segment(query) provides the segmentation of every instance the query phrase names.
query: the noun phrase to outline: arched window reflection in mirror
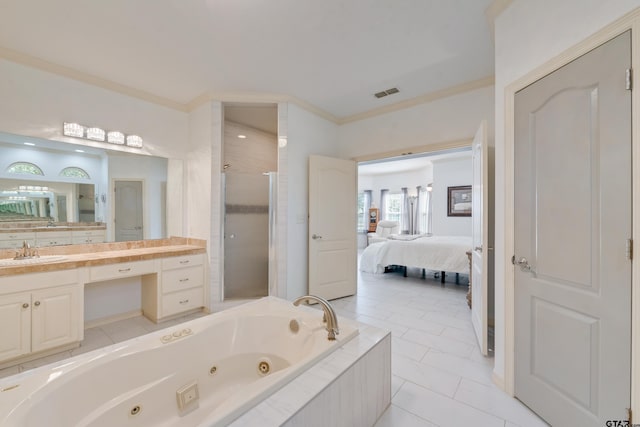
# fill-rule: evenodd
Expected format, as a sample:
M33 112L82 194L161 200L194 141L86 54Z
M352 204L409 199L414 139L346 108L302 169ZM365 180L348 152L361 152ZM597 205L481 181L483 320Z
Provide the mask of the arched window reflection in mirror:
M39 175L44 176L43 171L36 165L32 163L28 162L13 162L6 170L7 173L20 174L26 174Z
M78 167L66 167L59 173L59 177L60 176L71 178L74 178L91 179L89 174L83 169Z

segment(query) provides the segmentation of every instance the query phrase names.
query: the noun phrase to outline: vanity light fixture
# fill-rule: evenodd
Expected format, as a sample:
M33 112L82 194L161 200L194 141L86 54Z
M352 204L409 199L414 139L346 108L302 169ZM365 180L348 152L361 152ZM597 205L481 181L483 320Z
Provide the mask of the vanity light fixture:
M123 145L125 142L125 136L122 132L116 131L111 131L107 133L107 142L114 144Z
M106 133L103 129L95 127L91 127L86 129L86 138L91 140L103 142L105 141L105 137Z
M29 142L25 142L22 144L29 146L34 146L37 144Z
M76 137L79 138L83 138L85 129L84 126L82 126L76 123L69 123L65 122L63 126L63 134L66 136Z
M73 123L63 122L63 135L73 137L80 138L119 145L125 145L135 148L142 148L143 144L143 139L137 135L126 135L119 131L107 131L101 128L95 127L86 127L77 123Z
M236 136L240 139L246 139L247 137L246 135L240 134Z
M76 149L73 151L80 153L84 153L85 151L80 149Z
M141 148L142 146L142 138L136 135L128 135L126 138L126 142L127 146L133 147L136 148Z

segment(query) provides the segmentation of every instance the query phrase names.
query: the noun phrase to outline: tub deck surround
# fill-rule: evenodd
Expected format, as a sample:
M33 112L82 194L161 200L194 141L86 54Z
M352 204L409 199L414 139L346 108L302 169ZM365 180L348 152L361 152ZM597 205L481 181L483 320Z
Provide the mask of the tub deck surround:
M389 404L391 391L390 333L346 319L340 319L341 332L336 341L327 340L321 312L310 307L295 307L288 301L268 297L214 314L0 380L0 424L4 426L112 426L143 426L152 425L175 426L198 426L247 425L276 426L313 416L326 420L347 409L353 414L337 425L372 425ZM335 388L345 400L342 408L325 406L323 413L316 413L327 400L323 394ZM182 391L196 386L199 396L195 403L188 403L196 392L188 392L184 398L187 402L182 411L177 401ZM298 323L299 329L289 327L292 319Z
M65 258L59 261L52 262L0 267L0 277L4 276L71 269L92 266L104 265L161 258L171 256L179 256L206 253L206 241L197 239L174 237L165 239L107 243L85 244L58 246L38 248L39 256L56 255L64 255ZM0 250L0 259L9 259L15 257L15 250L11 249Z

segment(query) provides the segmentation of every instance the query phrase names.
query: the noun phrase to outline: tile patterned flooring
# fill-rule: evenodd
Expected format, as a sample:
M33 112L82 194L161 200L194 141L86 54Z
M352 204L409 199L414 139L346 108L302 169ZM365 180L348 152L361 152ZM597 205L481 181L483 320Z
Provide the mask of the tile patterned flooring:
M358 295L331 301L338 315L350 318L392 331L392 404L378 421L375 427L473 426L534 427L547 425L524 405L499 390L491 381L493 359L484 357L480 354L470 322L470 312L466 304L466 286L447 283L443 288L437 279L420 279L419 270L409 269L409 278L396 273L380 275L361 273L358 279ZM0 370L0 377L10 375L186 321L203 315L199 313L157 325L141 316L85 330L85 339L79 348L12 367ZM235 303L224 303L214 307L214 312L230 307Z

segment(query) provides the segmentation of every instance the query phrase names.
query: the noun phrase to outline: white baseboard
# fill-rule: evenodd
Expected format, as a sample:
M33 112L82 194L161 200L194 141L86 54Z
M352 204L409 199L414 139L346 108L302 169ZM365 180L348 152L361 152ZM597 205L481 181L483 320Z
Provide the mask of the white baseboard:
M85 322L84 327L86 329L88 329L100 326L114 322L128 319L143 315L143 311L139 309L127 312L105 317Z

